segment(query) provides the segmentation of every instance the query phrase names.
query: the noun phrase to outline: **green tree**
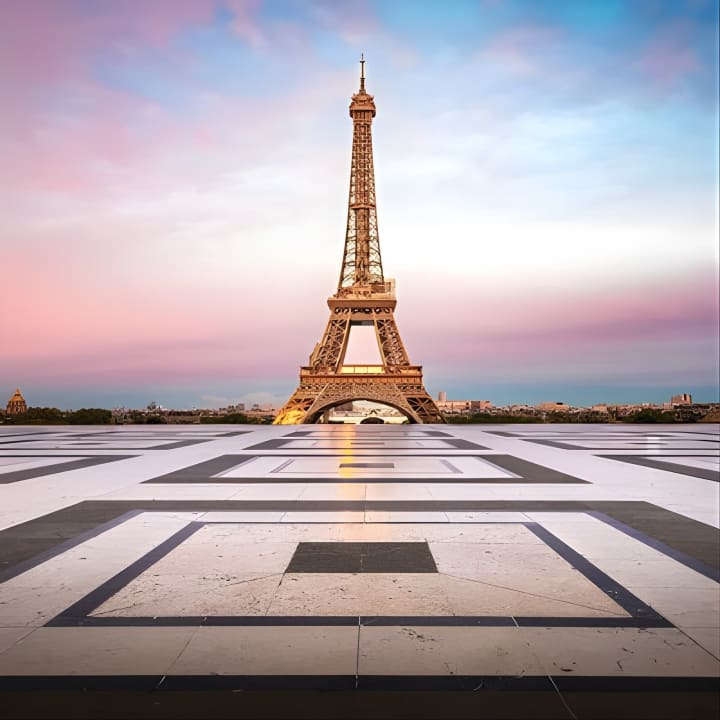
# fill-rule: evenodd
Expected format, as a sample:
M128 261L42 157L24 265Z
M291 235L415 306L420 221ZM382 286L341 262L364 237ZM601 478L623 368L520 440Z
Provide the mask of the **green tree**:
M643 408L630 415L620 418L623 422L634 423L672 423L676 422L675 413L671 411L665 411L653 408Z
M98 408L82 408L76 411L67 413L66 418L69 424L91 425L102 424L109 424L113 418L110 410Z
M17 415L7 417L13 424L35 424L39 425L48 424L64 424L66 421L63 412L56 408L42 407L29 407L24 413Z
M271 421L263 417L245 415L244 413L229 413L225 415L215 416L200 416L200 423L205 424L267 424Z

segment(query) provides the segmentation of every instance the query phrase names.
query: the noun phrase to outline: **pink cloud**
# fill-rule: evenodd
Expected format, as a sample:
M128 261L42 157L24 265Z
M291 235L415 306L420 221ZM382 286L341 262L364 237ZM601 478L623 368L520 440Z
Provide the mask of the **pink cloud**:
M295 289L290 312L286 284L275 294L263 279L243 278L233 293L225 286L192 288L171 283L145 269L139 286L112 280L112 270L100 272L99 257L90 257L77 246L66 242L66 250L41 250L34 258L27 248L9 253L9 265L17 269L2 289L16 310L1 320L3 376L63 386L78 385L105 387L130 383L208 382L239 378L261 382L280 377L290 386L324 328L326 313L315 282ZM455 285L438 297L408 286L401 291L398 323L412 361L425 365L431 376L451 368L456 378L475 381L489 376L525 378L584 373L606 378L643 372L643 363L655 373L691 372L698 376L711 374L718 350L707 352L716 343L718 316L716 279L709 274L664 278L626 288L599 287L538 295L511 288L493 289ZM705 348L703 356L691 357L699 347Z
M109 166L128 166L159 152L166 144L181 143L181 137L204 145L214 134L213 128L188 129L186 122L172 116L150 100L100 85L94 77L96 54L114 50L131 58L135 48L161 47L174 58L179 67L186 66L193 60L169 46L172 38L183 29L211 22L218 5L215 0L131 0L93 5L66 0L3 3L0 14L0 95L13 100L6 104L0 122L0 150L3 160L0 176L14 190L37 188L53 191L98 191L103 187L102 174ZM239 36L249 40L258 32L255 20L259 1L227 2L235 14L233 26Z
M417 339L417 351L414 343L410 343L411 354L449 363L462 363L480 358L512 359L520 353L541 352L560 357L571 351L592 358L594 348L616 348L619 363L626 348L638 343L660 341L681 343L699 339L710 341L717 337L718 317L718 293L717 278L707 272L676 278L655 278L630 287L612 288L599 279L594 287L569 291L563 293L549 289L537 294L507 287L496 289L469 287L459 288L442 303L433 303L430 316L422 316L428 325L418 325L419 316L410 315L407 322L408 336Z
M696 50L692 44L691 28L686 23L679 21L670 24L662 29L643 49L637 61L637 65L642 73L650 80L656 90L663 91L671 90L678 86L687 76L695 73L700 70L701 66Z
M3 3L0 13L0 66L7 70L0 75L0 90L13 93L15 98L32 96L40 89L72 78L88 78L93 53L101 49L123 44L164 45L180 30L193 24L207 22L212 18L215 7L213 0L126 0L121 3L79 3L72 0L23 0L23 2Z
M370 4L365 0L344 0L341 4L334 0L311 0L308 4L308 8L311 18L321 26L337 35L350 44L355 44L365 41L373 34L379 33L381 29L377 19L372 11Z
M500 63L506 68L520 74L533 75L543 73L545 69L542 60L538 56L555 46L562 37L562 33L558 28L542 25L533 25L528 24L514 26L496 33L489 42L484 45L480 52L480 58Z

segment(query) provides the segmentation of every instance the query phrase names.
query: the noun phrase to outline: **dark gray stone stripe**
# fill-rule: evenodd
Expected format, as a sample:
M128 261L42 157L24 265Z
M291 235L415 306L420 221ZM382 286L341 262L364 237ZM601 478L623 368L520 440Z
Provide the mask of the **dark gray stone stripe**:
M97 455L75 460L71 460L65 463L54 464L48 466L0 473L0 484L9 484L43 476L104 464L121 460L130 459L137 456L131 455L121 455L101 456ZM17 455L11 457L69 457L67 456L51 456L47 455L39 456L33 456ZM76 451L79 448L71 448Z
M650 468L666 471L716 482L720 482L720 473L709 468L705 469L688 466L669 460L660 460L643 456L611 455L599 455L598 457ZM718 457L716 455L707 457Z
M594 452L600 452L610 450L620 451L629 450L632 448L612 446L614 447L590 447L577 444L552 440L521 438L524 441L558 449L573 450L586 450ZM668 450L679 451L687 451L700 450L703 448L674 447L668 444L665 446ZM693 441L698 442L715 442L717 441L694 438ZM644 443L635 443L639 445L644 445Z
M218 438L209 438L178 441L146 447L127 447L114 445L105 449L117 451L126 451L130 450L140 452L152 450L162 450L175 449L194 445L209 442ZM88 443L82 445L74 444L68 445L66 443L66 448L54 446L45 447L45 446L26 445L21 447L17 447L18 450L50 450L67 449L75 451L79 451L85 449L97 449L96 445L101 443ZM67 438L59 438L58 443L64 443ZM102 439L102 443L110 442L112 438ZM16 448L8 447L3 450L11 450ZM23 442L17 439L13 444ZM123 440L131 440L129 437ZM7 445L12 443L1 443Z
M716 567L712 567L683 552L677 550L658 540L643 533L639 532L605 513L590 510L589 514L619 530L683 564L713 580L720 583L720 570Z
M313 447L303 448L293 447L291 444L299 441L313 439L308 437L298 438L292 438L286 436L282 438L274 438L249 446L246 450L257 451L278 450L304 451L333 450L337 447ZM448 450L456 449L465 450L489 450L490 448L465 439L449 438L439 441L447 444ZM411 449L400 446L394 446L390 444L384 444L383 450L398 450ZM352 440L361 442L363 438L369 440L375 438L369 437L352 436ZM392 442L395 438L389 439L386 435L381 438L385 443ZM427 437L410 438L403 437L399 440L428 439ZM337 439L337 436L328 436L317 440L326 439ZM439 450L444 448L427 448L431 450Z
M521 512L598 512L607 516L683 555L673 558L682 563L681 557L691 558L711 568L720 569L720 530L647 502L633 501L462 500L368 501L234 500L87 500L4 530L0 531L0 568L6 568L29 559L79 534L131 511L163 512L258 511L356 511Z
M129 510L129 511L104 523L95 526L47 549L23 561L0 570L0 584L34 567L63 553L76 546L113 528L142 513L142 510Z
M505 470L516 475L524 481L539 483L557 484L562 483L587 484L588 481L560 472L551 468L510 455L503 454L477 456L478 458L496 465Z
M510 616L323 616L149 616L112 617L76 616L60 614L47 623L46 627L216 627L220 626L237 627L361 627L365 626L390 627L585 627L612 628L673 628L673 624L663 618L615 617L587 617L547 616L530 617Z
M196 484L209 484L230 483L235 484L258 483L268 484L275 483L315 483L328 484L352 482L363 483L442 483L525 484L529 483L550 484L588 484L588 481L563 473L548 467L506 454L466 455L461 457L474 457L483 462L487 462L513 474L515 478L498 478L455 474L451 477L426 478L420 479L392 477L322 478L313 477L301 478L281 475L256 478L232 477L216 477L220 474L236 466L242 465L260 457L283 457L283 456L255 454L224 455L144 481L142 484L179 484L183 483ZM399 457L454 457L447 453L417 454L413 452ZM355 458L372 457L386 457L385 452L373 451L370 455L355 454ZM333 457L346 458L346 454L336 453L311 456L324 458ZM394 460L399 456L391 454Z
M591 448L575 444L571 444L564 442L554 440L538 439L525 437L520 439L524 441L558 449L575 450L590 450ZM619 450L622 448L614 448Z
M7 438L16 438L13 440L6 441L4 440L0 441L0 444L7 444L11 443L18 442L17 438L23 438L40 435L50 435L55 434L63 431L61 430L57 431L53 430L54 431L39 431L23 432L7 434L5 433L0 434L0 437Z
M698 692L717 693L717 677L608 676L542 675L535 676L401 675L361 675L180 675L24 676L0 676L0 691L77 690L154 690L162 692L215 690L302 689L344 689L364 691L393 690L456 690L479 694L478 703L486 702L481 696L488 692L522 692L531 694L540 691L553 689L551 678L559 689L570 691L596 692L652 692L673 693ZM622 717L653 717L645 714L638 716L631 713ZM310 717L300 713L297 717ZM405 714L396 717L411 717Z
M528 529L607 595L634 618L649 622L651 626L657 626L653 623L661 623L659 626L673 626L667 620L619 583L603 572L592 563L549 531L536 522L524 523Z
M167 450L181 448L199 444L209 442L213 439L207 438L205 439L200 439L184 440L162 444L148 448L143 448L143 450Z
M248 463L259 456L251 454L226 454L198 463L146 480L141 484L152 483L186 483L209 482L238 482L238 479L217 478L213 477L234 467Z
M128 584L148 568L175 548L204 526L202 523L190 522L185 526L130 565L72 605L46 624L48 626L66 626L69 621L81 619L85 617Z
M441 476L434 478L408 478L400 476L396 478L359 476L352 478L322 478L314 477L300 478L289 475L280 474L272 478L263 477L256 478L248 477L229 477L172 479L152 480L143 481L141 484L256 484L372 484L380 483L389 484L516 484L554 483L590 484L587 481L578 479L572 480L530 480L526 478L475 478L457 474Z

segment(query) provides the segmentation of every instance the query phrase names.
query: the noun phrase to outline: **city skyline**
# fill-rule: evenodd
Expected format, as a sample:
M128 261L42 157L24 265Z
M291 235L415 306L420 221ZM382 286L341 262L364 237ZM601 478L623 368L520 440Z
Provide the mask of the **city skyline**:
M0 170L7 233L2 241L4 299L11 312L0 315L3 363L0 384L8 395L19 385L30 405L87 406L220 406L238 402L280 405L295 384L298 360L308 356L325 321L324 298L333 293L343 243L351 130L346 107L357 82L357 58L365 51L369 89L380 103L374 131L380 236L386 275L398 280L398 314L409 353L423 365L429 394L444 390L450 398L488 398L498 405L559 400L574 404L668 401L670 394L689 391L696 401L717 401L718 331L717 224L717 3L456 3L444 10L430 3L218 2L143 3L24 2L3 6L1 88L16 99L2 121L0 147L9 160Z

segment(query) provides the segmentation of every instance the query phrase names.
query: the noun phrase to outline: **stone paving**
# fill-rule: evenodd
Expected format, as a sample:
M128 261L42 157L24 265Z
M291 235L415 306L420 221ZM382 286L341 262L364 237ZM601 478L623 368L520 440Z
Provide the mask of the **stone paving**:
M304 426L0 427L0 706L9 717L318 717L715 718L720 660L719 426L700 425Z

